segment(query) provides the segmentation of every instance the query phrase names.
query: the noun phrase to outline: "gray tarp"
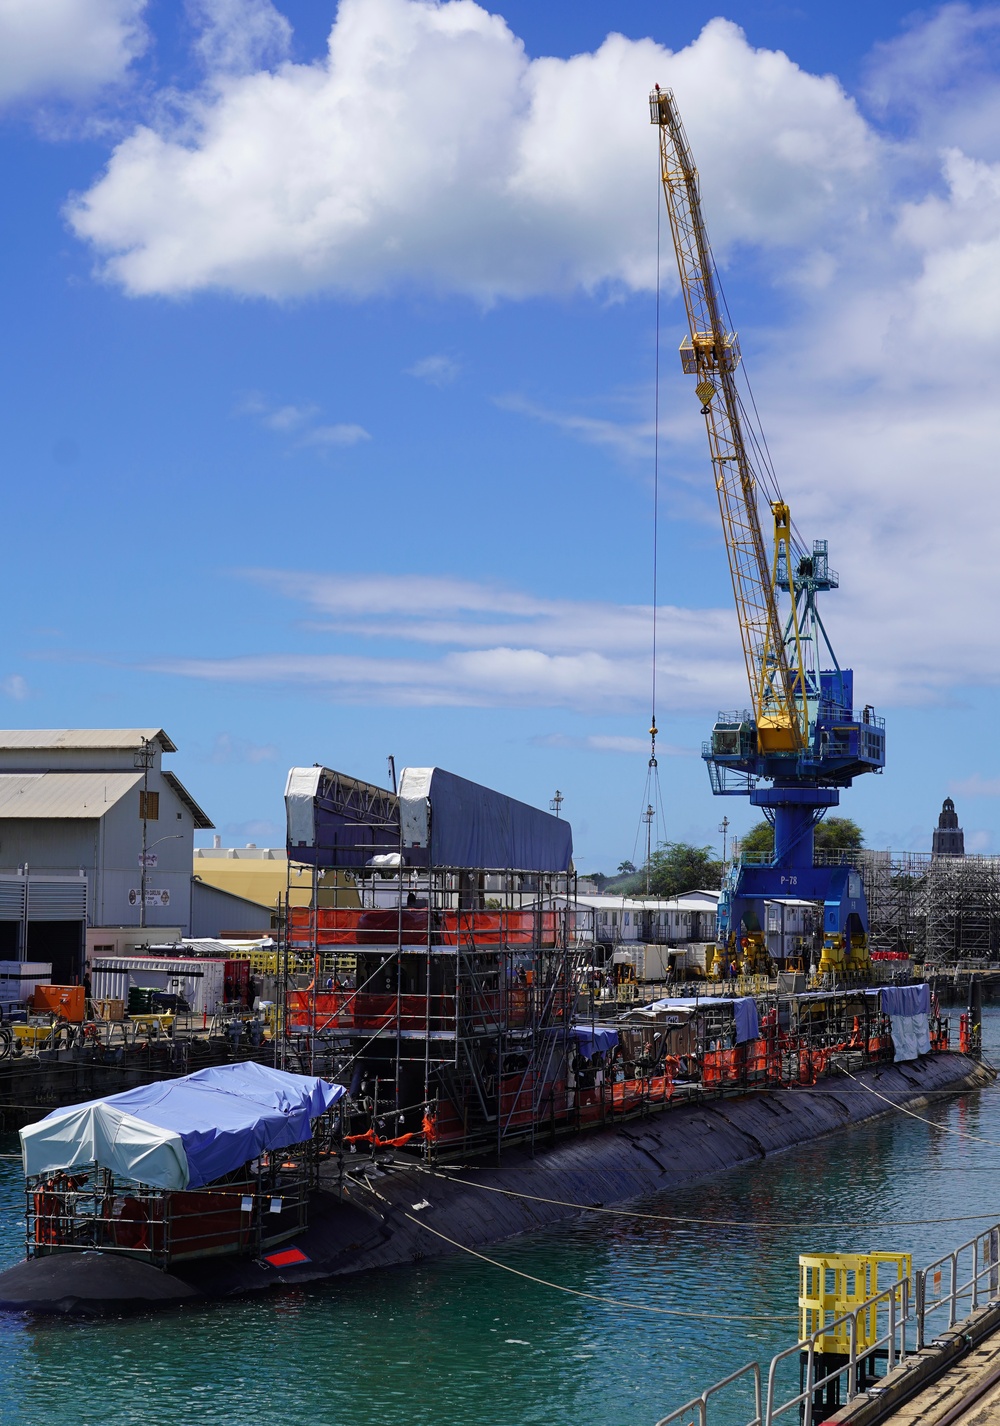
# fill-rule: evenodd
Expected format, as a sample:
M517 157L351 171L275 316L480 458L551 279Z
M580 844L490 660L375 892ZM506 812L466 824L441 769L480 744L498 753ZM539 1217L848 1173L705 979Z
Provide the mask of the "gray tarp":
M570 871L572 856L572 832L568 822L439 768L405 768L399 783L399 800L404 852L420 848L432 866L440 867L547 872Z

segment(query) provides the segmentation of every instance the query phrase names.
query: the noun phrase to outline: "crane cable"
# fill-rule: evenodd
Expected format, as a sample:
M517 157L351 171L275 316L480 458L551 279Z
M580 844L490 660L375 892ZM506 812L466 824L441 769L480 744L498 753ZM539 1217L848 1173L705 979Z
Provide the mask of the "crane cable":
M659 480L659 435L662 257L662 178L657 159L654 376L652 554L651 708L649 733L650 750L641 808L637 825L632 860L634 866L644 821L647 825L646 874L648 879L652 842L662 843L666 837L656 752L657 724L658 584ZM655 839L649 811L652 806L657 828Z
M661 213L662 205L661 182L658 172L657 190L655 326L654 359L654 449L653 474L652 588L651 724L649 732L651 743L650 769L656 768L656 717L658 572L658 496L659 474L659 406L660 384L661 286Z

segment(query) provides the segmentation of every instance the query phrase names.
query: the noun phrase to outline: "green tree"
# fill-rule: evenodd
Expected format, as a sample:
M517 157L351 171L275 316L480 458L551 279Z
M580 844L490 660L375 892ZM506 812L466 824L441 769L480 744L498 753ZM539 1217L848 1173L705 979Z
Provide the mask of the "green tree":
M626 859L619 863L617 870L621 875L629 875L635 873L636 869L634 865L631 861Z
M744 836L739 839L739 846L741 854L746 854L773 856L774 842L774 834L772 825L767 820L762 820L754 825Z
M682 842L665 842L650 857L650 892L658 897L671 898L684 892L702 888L716 888L721 884L722 862L716 859L711 846L696 847Z
M814 834L814 843L816 850L828 853L860 851L864 844L864 836L861 828L852 819L844 817L827 817L816 826ZM766 820L754 825L745 836L740 839L740 852L774 856L774 834L772 825Z

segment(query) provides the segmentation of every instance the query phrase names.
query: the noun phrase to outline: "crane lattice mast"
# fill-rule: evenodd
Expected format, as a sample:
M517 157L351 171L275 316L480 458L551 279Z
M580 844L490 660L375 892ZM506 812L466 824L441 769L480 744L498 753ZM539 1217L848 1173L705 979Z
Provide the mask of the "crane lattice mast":
M650 97L651 122L658 126L662 180L676 255L689 332L680 349L683 369L698 378L696 388L705 420L737 612L761 751L800 751L805 747L807 710L802 669L790 666L778 608L775 573L778 540L788 540L788 511L780 502L773 508L776 522L775 561L769 560L761 528L758 507L758 480L744 440L735 374L740 358L737 334L726 331L712 254L701 210L698 176L672 92L655 88ZM786 545L787 567L793 569L791 549Z

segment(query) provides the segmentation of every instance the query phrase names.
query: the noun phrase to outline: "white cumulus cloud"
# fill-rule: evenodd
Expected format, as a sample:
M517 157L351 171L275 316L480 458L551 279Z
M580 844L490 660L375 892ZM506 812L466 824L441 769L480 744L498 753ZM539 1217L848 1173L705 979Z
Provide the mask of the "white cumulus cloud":
M247 73L262 65L276 64L288 56L293 30L287 19L267 0L188 0L187 10L200 31L195 48L206 67L213 73Z
M130 64L146 47L147 35L141 19L147 0L0 0L0 103L50 97L80 98L124 76Z
M733 23L714 19L691 45L675 54L652 41L611 34L595 52L566 59L531 59L503 19L470 0L341 0L325 60L224 77L189 97L181 128L139 126L114 150L104 175L69 207L70 224L100 254L105 273L132 293L180 294L208 288L278 298L322 289L359 295L415 284L485 300L617 285L648 287L655 272L650 212L655 195L656 137L646 110L646 94L656 80L674 85L690 128L699 133L699 163L712 193L715 243L722 249L735 237L785 247L821 232L832 211L861 204L877 146L854 104L833 77L807 74L781 53L753 49Z

